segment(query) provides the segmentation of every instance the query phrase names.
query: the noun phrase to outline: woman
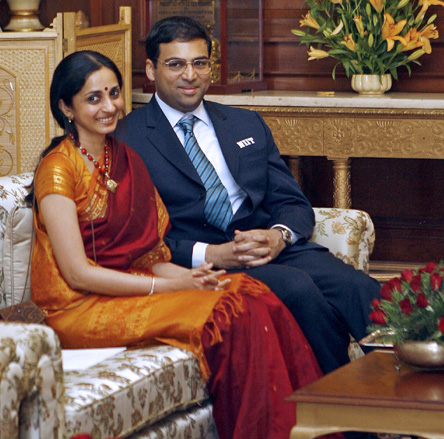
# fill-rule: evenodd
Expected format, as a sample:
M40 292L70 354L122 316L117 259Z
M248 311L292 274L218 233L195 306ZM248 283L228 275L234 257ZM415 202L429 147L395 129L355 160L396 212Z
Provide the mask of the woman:
M51 111L67 135L55 139L43 153L35 174L34 185L28 200L34 200L34 223L36 235L32 261L32 297L47 314L47 322L57 333L64 348L77 348L144 345L161 342L190 350L197 355L203 378L207 380L214 407L214 415L220 438L288 438L290 428L295 422L295 408L282 400L295 389L319 377L320 371L309 346L292 316L266 286L244 274L238 274L228 277L223 270L214 271L209 263L191 270L169 263L170 253L162 239L168 230L168 214L152 183L143 163L136 153L111 137L123 107L121 74L112 61L95 51L75 52L63 60L55 71L51 87Z

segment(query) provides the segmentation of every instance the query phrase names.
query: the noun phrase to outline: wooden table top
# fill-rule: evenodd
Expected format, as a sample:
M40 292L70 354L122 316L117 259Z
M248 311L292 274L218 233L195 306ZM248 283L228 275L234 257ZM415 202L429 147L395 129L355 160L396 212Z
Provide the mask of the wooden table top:
M391 350L376 350L353 362L294 392L287 400L308 403L356 405L365 406L429 410L439 410L444 411L444 371L419 371L402 363L400 371L396 371L397 360Z

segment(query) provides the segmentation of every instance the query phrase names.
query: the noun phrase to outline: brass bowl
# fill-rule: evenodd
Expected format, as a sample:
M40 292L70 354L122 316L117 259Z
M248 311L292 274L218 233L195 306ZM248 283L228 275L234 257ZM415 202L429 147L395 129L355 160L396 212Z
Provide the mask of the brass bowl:
M444 346L434 341L406 341L402 343L393 345L393 349L397 358L401 361L413 366L429 369L444 369Z

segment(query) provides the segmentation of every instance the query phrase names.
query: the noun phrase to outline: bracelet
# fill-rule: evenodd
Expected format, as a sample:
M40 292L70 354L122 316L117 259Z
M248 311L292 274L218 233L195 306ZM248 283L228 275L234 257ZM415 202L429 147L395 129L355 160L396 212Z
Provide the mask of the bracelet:
M148 294L149 296L153 294L154 293L155 283L155 278L156 277L152 276L152 282L150 292Z

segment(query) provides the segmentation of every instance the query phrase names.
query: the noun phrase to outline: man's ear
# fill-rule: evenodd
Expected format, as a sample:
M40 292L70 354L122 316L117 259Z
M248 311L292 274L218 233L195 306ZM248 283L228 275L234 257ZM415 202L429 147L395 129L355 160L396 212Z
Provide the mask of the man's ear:
M73 117L72 111L70 107L66 105L62 98L58 102L58 104L59 108L68 119L72 121Z
M146 67L145 69L147 78L151 81L155 82L155 74L154 76L155 68L153 63L151 59L147 59L146 62Z

